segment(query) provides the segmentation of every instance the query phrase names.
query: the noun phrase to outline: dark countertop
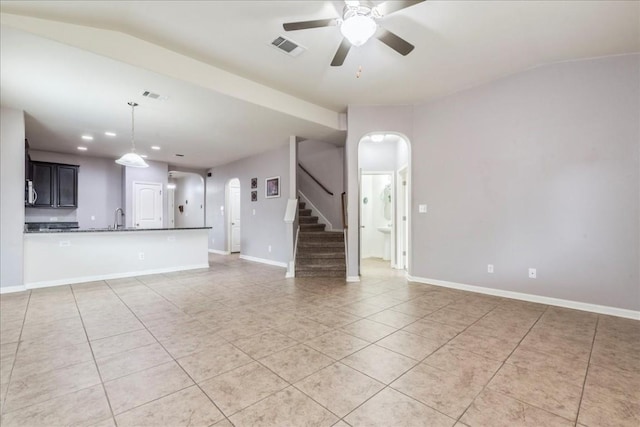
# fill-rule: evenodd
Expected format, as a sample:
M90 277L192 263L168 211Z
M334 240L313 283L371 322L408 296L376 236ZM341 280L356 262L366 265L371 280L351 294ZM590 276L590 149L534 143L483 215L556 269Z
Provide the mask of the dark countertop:
M193 230L210 229L213 227L188 227L186 228L160 228L150 229L128 228L120 228L116 229L110 228L97 228L93 229L89 228L75 229L51 229L25 230L23 234L35 234L58 233L76 233L99 232L139 232L160 231Z

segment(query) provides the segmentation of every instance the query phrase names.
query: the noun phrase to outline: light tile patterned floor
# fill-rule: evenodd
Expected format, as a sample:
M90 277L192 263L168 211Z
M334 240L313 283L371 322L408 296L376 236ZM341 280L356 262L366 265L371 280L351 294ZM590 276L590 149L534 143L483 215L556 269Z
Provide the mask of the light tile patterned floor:
M640 322L407 282L400 273L379 262L365 261L363 281L349 284L333 279L284 279L282 269L243 261L235 257L210 256L211 269L49 288L0 297L0 400L3 426L230 426L556 426L640 426Z

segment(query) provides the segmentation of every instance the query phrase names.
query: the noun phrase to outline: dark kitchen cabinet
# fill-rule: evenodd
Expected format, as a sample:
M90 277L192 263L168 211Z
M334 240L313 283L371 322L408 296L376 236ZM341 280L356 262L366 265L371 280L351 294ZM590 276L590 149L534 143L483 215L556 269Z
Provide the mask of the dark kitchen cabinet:
M30 206L37 207L62 208L76 208L78 204L78 166L45 162L31 161L31 174L33 181L33 187L37 194L36 202Z

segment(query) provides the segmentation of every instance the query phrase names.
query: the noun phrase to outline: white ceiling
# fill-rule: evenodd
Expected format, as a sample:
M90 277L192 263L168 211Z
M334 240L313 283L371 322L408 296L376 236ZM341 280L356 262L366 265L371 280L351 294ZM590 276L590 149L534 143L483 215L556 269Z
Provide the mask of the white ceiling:
M380 24L417 46L406 58L374 39L360 48L352 48L343 67L328 66L342 37L336 26L285 33L309 50L294 59L269 46L269 42L283 33L283 22L337 17L343 3L327 1L181 1L1 2L2 12L122 32L339 113L350 104L412 104L450 93L545 63L635 52L640 51L640 1L427 1L384 18ZM76 147L77 143L68 141L71 129L97 132L107 126L117 127L120 135L127 134L128 112L125 100L148 88L171 97L163 103L147 101L138 111L141 143L150 145L159 140L172 153L186 150L184 159L174 163L202 167L224 163L286 142L286 134L322 139L339 139L344 134L333 127L278 112L188 83L157 74L84 51L12 31L7 41L2 33L2 104L25 108L29 116L28 131L35 136L56 139L60 151ZM95 152L103 156L112 153L96 145ZM361 65L361 78L355 76Z

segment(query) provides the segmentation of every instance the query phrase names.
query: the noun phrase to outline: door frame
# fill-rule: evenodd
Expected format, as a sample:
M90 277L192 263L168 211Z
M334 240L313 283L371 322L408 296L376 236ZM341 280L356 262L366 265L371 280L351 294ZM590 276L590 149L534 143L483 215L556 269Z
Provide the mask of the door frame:
M156 185L160 187L160 205L161 217L160 219L161 223L159 228L163 228L165 224L164 221L164 202L163 193L164 187L162 182L138 181L132 181L132 187L131 223L132 227L137 228L136 225L136 202L137 198L136 187L137 184L150 185Z
M397 216L400 225L397 230L396 267L394 268L408 270L408 259L409 251L408 244L410 203L409 202L409 175L408 164L398 169L397 176L397 182L396 186L398 190L396 193L399 196L396 202ZM406 183L403 190L403 176ZM407 255L403 255L403 248ZM406 215L406 220L401 219Z
M225 217L226 239L226 252L231 255L232 251L232 235L231 224L232 220L231 197L231 182L237 179L238 183L238 187L240 190L240 211L242 204L242 189L241 182L239 178L232 178L227 181L225 188ZM240 234L242 235L242 223L241 226L241 230ZM240 248L240 254L242 249L242 245Z

